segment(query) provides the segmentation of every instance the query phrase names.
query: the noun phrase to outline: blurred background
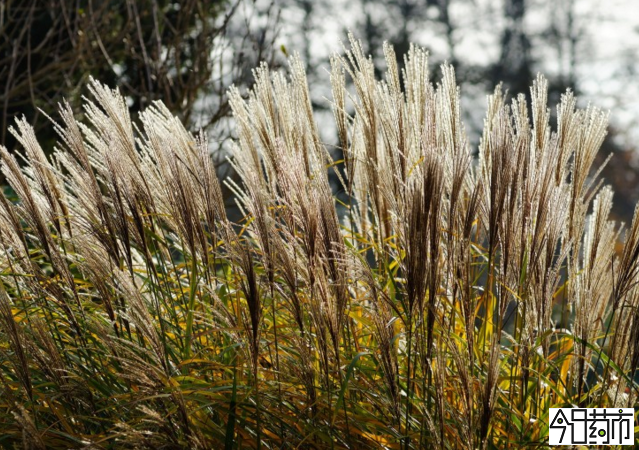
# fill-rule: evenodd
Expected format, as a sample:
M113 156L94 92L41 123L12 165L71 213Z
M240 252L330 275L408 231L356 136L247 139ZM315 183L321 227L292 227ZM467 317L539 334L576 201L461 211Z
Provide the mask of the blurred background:
M17 145L7 128L23 115L34 125L44 150L51 153L57 140L47 116L56 117L57 104L66 98L81 116L82 95L87 95L85 84L91 76L121 90L134 113L159 98L194 131L204 129L210 138L212 156L217 159L221 177L231 175L222 155L233 133L226 92L233 83L245 92L252 83L252 69L263 61L274 69L285 67L287 55L298 52L306 63L312 98L326 144L338 142L330 121L329 54L342 51L349 29L373 57L381 76L384 70L382 43L388 41L395 47L400 67L411 42L429 49L432 80L439 80L439 64L448 62L455 65L468 132L475 147L478 143L487 96L500 81L511 95L527 93L538 71L549 79L551 106L568 87L576 92L581 108L589 103L610 111L609 135L600 153L600 161L614 153L602 176L615 189L615 217L629 223L639 196L639 60L639 2L631 0L370 0L0 0L0 143L13 151Z

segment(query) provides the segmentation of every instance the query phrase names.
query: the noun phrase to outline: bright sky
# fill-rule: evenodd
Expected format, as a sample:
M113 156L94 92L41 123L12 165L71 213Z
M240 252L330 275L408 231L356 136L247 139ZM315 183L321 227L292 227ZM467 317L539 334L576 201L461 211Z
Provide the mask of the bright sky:
M578 37L576 79L581 92L579 99L582 107L591 102L598 107L611 110L611 123L618 133L618 142L629 148L639 148L639 0L528 0L525 27L533 37L533 56L538 63L540 70L550 76L567 71L569 66L568 45L549 47L542 35L553 22L561 33L566 31L566 12L574 4L574 31ZM498 42L503 25L503 0L452 0L450 14L457 31L454 36L456 57L462 61L481 64L487 61L494 61L498 56ZM328 54L340 49L339 39L344 37L343 29L357 30L362 21L363 7L372 8L363 0L331 0L314 3L315 10L311 19L311 63L328 69ZM283 9L280 42L290 50L301 50L300 31L304 13L290 6L291 1L279 0L289 5ZM428 46L435 61L450 57L443 29L425 24L422 29L413 30L417 43ZM474 91L462 85L467 113L471 112L472 120L480 120L483 113L481 106L487 92ZM312 92L316 100L328 95L328 75L321 71L318 79L313 81ZM397 18L393 17L393 7L378 6L376 10L370 9L371 16L389 21L388 28L392 29ZM436 10L432 8L428 15L436 14ZM476 109L481 113L475 118Z
M621 134L620 141L629 147L639 149L639 0L608 0L604 1L588 0L578 0L582 13L590 22L586 32L589 37L586 48L582 49L588 56L578 66L578 80L585 97L595 105L611 110L611 121Z

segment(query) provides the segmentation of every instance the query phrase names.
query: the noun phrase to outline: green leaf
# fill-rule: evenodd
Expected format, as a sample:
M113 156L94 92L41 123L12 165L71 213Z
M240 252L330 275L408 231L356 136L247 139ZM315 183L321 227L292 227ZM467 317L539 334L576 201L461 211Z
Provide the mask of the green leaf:
M231 400L229 408L229 414L226 431L225 440L225 450L233 450L235 432L237 397L237 370L234 370L233 375L233 387Z
M335 411L333 415L332 424L334 424L337 412L344 401L345 392L355 367L361 357L370 354L367 352L358 352L350 363L347 369L346 374L341 386L340 393L338 400L335 407ZM345 411L346 409L344 405Z

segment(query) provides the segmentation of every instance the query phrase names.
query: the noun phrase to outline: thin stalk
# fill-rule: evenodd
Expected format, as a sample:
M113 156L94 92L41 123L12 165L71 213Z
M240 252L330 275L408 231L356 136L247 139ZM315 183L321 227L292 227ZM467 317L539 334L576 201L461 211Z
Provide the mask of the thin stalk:
M191 356L191 345L193 325L196 294L197 291L198 275L197 261L194 255L194 250L192 253L192 260L189 287L189 300L186 323L184 357L188 360Z
M282 414L282 401L281 378L279 356L277 321L274 291L274 283L273 276L269 275L271 302L271 311L273 319L274 340L275 352L275 362L278 391L278 409ZM283 442L285 439L285 433L283 421L280 417L280 431Z
M407 322L408 329L407 350L407 374L406 387L407 391L406 400L405 427L405 449L409 450L410 446L410 421L409 421L411 413L411 393L412 389L411 382L411 369L412 347L412 312L409 311L409 314Z

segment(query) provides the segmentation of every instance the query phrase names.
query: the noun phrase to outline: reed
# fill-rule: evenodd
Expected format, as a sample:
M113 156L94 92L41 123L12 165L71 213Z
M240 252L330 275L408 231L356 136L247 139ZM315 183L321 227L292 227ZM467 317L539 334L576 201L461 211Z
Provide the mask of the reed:
M411 46L400 74L392 47L384 46L388 68L383 80L376 79L373 64L353 38L350 48L330 60L334 115L342 158L336 161L319 137L302 62L293 56L288 74L257 68L254 87L245 97L234 87L229 92L238 134L230 156L240 181L223 181L231 188L244 219L230 223L204 135L194 136L159 102L151 106L134 126L122 95L92 79L82 123L65 103L54 126L61 139L51 158L46 157L31 127L22 119L10 130L22 146L22 163L5 149L0 150L1 167L13 193L0 195L0 445L9 448L263 448L514 449L547 446L549 407L635 407L639 388L634 380L639 362L639 217L625 230L609 218L613 195L592 166L606 132L607 115L594 107L578 109L572 92L563 94L552 128L545 79L539 75L532 88L530 106L522 94L508 101L499 86L489 98L481 142L475 159L462 121L459 90L452 67L444 65L437 85L430 80L427 52ZM334 171L348 200L339 202L328 179Z

